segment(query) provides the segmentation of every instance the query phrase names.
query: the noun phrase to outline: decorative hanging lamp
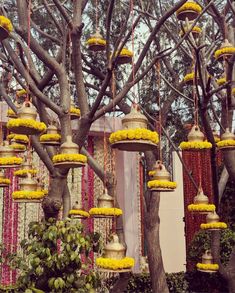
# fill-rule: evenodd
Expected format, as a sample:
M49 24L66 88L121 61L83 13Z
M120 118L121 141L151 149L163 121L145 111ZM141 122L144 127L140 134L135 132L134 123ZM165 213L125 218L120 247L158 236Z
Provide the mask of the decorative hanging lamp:
M90 214L82 209L78 203L78 201L76 201L72 208L69 212L69 217L73 218L74 219L85 219L90 217Z
M132 62L133 54L133 52L126 48L123 48L120 52L116 59L116 61L118 65L127 64Z
M178 20L185 21L186 21L187 18L190 21L195 20L201 12L202 11L202 7L200 5L193 1L188 1L182 5L176 12L176 17L177 15Z
M60 154L54 155L52 161L53 159L54 166L61 168L73 168L82 167L86 164L87 160L86 156L79 153L79 149L78 145L72 142L72 138L71 136L67 136L65 141L60 147Z
M10 183L11 183L10 179L6 178L3 170L0 170L0 186L1 188L8 187L9 187Z
M13 28L11 21L6 17L2 15L0 15L0 41L2 41L7 38L8 38L10 33L12 32Z
M206 230L218 230L225 229L227 228L227 224L223 222L220 222L220 219L217 213L215 211L207 214L206 219L206 223L202 223L200 226L201 229Z
M118 216L122 215L122 210L114 207L114 198L108 194L107 189L104 189L104 191L102 195L98 197L97 202L98 200L98 203L97 207L91 208L89 211L89 213L92 217L97 218L102 218Z
M197 195L194 198L194 203L189 205L188 206L188 210L191 212L197 212L201 214L206 214L209 212L214 212L215 210L215 205L213 204L209 204L209 200L207 196L204 193L201 187L199 187Z
M26 161L22 164L21 169L20 169L16 171L14 171L13 175L21 178L24 178L28 176L28 174L31 174L31 176L35 176L37 174L38 170L33 168L31 163L27 161Z
M2 145L0 145L0 167L3 168L10 168L17 167L22 164L23 159L15 156L15 150L10 146L8 141L4 141Z
M127 151L132 151L136 152L143 151L152 150L156 149L159 140L157 132L153 131L147 129L147 118L142 114L140 112L139 106L133 102L130 113L126 115L122 120L122 125L123 129L115 132L110 135L109 141L111 144L112 148L116 148L120 150Z
M229 59L234 53L235 55L235 48L226 38L225 41L224 41L219 49L215 51L214 57L219 61L224 61L222 60Z
M191 25L186 25L182 27L184 28L179 32L180 37L183 37L189 30L192 35L194 39L198 38L202 31L202 29L200 27L196 26L191 27L193 26Z
M35 135L43 132L47 129L45 123L36 121L37 113L35 108L29 100L28 102L24 102L21 108L19 109L18 114L18 118L9 120L7 124L7 128L11 131L17 134Z
M51 146L50 145L54 146L55 145L60 145L61 136L58 132L58 128L53 124L50 124L47 129L47 133L46 134L42 134L39 139L41 144L47 145Z
M76 107L75 106L74 102L72 101L71 100L70 115L71 120L79 119L81 114L80 111L80 109Z
M86 42L87 45L89 50L96 52L100 51L104 51L106 46L106 41L102 36L99 31L100 30L96 30L95 34L91 35L91 36Z
M101 257L96 258L96 264L101 271L114 272L120 273L123 272L129 272L134 265L135 262L133 258L127 257L125 257L126 253L126 249L123 244L119 243L119 239L117 234L112 234L110 242L105 245L103 256Z
M42 202L41 201L42 199L45 195L43 191L40 191L36 188L38 187L37 182L37 180L31 177L31 173L30 175L28 172L27 177L21 179L19 183L19 186L20 190L12 192L12 196L15 202L26 203Z
M16 143L22 144L26 144L26 146L29 142L29 139L27 135L23 135L11 133L11 134L8 135L7 138L11 143L12 138Z
M171 181L171 177L169 172L166 169L164 165L161 161L157 161L155 166L154 170L150 171L152 176L152 180L148 181L147 186L148 184L148 187L151 191L166 192L174 191L177 186L176 182Z
M197 264L196 266L198 271L209 273L214 273L218 271L219 269L219 265L213 263L213 258L210 250L206 250L204 254L202 256L202 262Z
M181 150L203 150L212 148L212 144L210 142L206 141L204 141L204 135L200 130L199 126L198 125L194 125L190 131L188 135L188 142L181 142L179 148L180 146Z
M217 147L222 150L226 151L227 150L231 150L235 149L235 135L231 132L230 132L229 128L226 128L225 132L222 134L221 139L218 143L217 141Z
M10 144L10 148L11 147L14 149L16 153L22 153L26 151L26 146L23 144L18 143L13 139L12 139Z

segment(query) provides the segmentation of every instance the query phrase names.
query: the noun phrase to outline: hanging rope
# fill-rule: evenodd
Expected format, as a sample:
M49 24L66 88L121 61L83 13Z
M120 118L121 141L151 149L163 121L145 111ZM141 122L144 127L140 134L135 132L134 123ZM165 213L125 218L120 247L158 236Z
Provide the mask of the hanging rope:
M95 0L95 14L96 24L95 22L96 33L99 29L99 17L98 4L98 0Z
M156 116L156 129L159 134L159 158L161 162L162 160L162 149L161 145L162 129L161 131L162 125L162 121L161 104L161 98L160 91L161 81L160 66L160 62L158 61L155 66L156 70L157 80L157 88L158 94L156 98L156 101L158 105L159 109L159 115L158 120Z
M26 97L26 102L30 101L29 100L29 85L30 67L30 51L31 33L31 7L32 5L31 0L28 0L28 11L27 16L28 26L27 43L27 71L26 88L26 92L27 90Z
M133 0L130 0L131 20L132 24L131 32L132 30L131 35L132 51L133 54L132 59L132 79L133 85L135 82L135 52L134 35L135 30L134 25L134 4ZM136 86L134 84L133 88L134 94L134 103L140 103L140 97L137 101L135 90Z
M194 73L193 80L192 92L194 104L194 125L198 125L199 122L198 113L199 115L198 110L198 98L195 87L196 87L196 81L197 75L195 69L195 58L194 54L192 55L193 63L192 68Z

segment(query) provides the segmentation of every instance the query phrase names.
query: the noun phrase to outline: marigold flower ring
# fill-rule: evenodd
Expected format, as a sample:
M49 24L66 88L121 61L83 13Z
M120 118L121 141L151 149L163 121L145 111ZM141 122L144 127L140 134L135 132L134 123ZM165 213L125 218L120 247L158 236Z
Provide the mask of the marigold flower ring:
M37 120L29 119L22 119L16 118L18 119L13 119L9 120L7 124L7 128L13 132L19 134L27 134L29 135L38 134L45 131L46 129L47 128L45 123L36 121Z
M213 204L191 204L189 205L188 206L188 210L190 211L201 212L205 212L203 211L208 212L215 211L215 205Z
M6 178L0 178L0 184L9 185L10 185L11 182L10 179Z
M223 222L216 222L214 223L202 223L200 226L200 228L204 230L211 229L215 230L216 229L227 229L227 224Z
M200 270L211 271L217 271L219 269L219 265L217 264L211 264L197 263L196 267L198 267L196 268Z
M92 37L94 38L89 38L86 42L86 43L88 46L92 45L96 45L96 44L104 46L106 45L106 40L100 38L96 38Z
M160 180L150 180L152 181L148 181L147 185L150 189L154 188L175 189L177 187L177 183L172 181Z
M218 142L217 143L217 147L220 148L226 148L235 147L235 140L231 139L227 139L229 140L222 140Z
M14 191L12 194L13 199L23 200L24 199L30 200L31 199L39 200L43 198L45 195L43 191Z
M225 48L221 48L217 50L216 50L214 55L215 59L219 59L225 55L230 55L228 56L235 54L235 47L223 47Z
M58 155L54 155L52 161L53 159L53 163L64 162L68 161L71 162L79 162L86 163L87 161L87 157L85 155L79 154L56 154Z
M61 135L59 134L45 134L41 135L39 139L41 141L39 142L54 141L60 141L61 137Z
M202 7L196 3L194 2L185 2L176 12L176 14L178 19L184 21L187 17L188 19L189 20L193 20L201 13L202 9Z
M22 164L23 160L22 158L14 157L2 157L4 158L0 158L0 166L3 167L8 167L17 166Z
M187 142L181 142L179 147L183 150L187 150L198 149L200 150L205 149L210 149L212 148L212 144L210 142L204 141L203 142L197 141L189 141Z
M36 175L38 171L35 169L19 169L21 170L14 171L13 175L16 176L21 177L25 177L28 175L26 174Z
M11 135L10 133L7 137L8 140L14 139L15 142L27 144L29 141L29 139L27 135L23 135L11 133Z
M119 216L123 214L121 213L123 213L121 209L117 208L92 208L89 210L89 214L93 216L97 215L98 216L103 216L101 215L108 216Z
M86 218L90 217L90 214L88 212L81 210L77 210L73 209L69 211L69 216L81 216Z
M96 259L96 265L100 267L101 268L113 270L118 270L131 268L134 266L135 262L135 261L133 258L127 257L124 258L119 260L120 259L114 259L108 258L100 257Z

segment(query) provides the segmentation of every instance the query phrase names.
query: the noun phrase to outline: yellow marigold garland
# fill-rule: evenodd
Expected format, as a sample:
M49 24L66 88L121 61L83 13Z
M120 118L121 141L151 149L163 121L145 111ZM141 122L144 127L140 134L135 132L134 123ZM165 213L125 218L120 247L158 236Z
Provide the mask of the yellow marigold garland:
M43 191L14 191L12 194L13 199L40 199L44 197L45 195Z
M61 135L59 134L44 134L42 135L41 135L39 139L41 142L50 141L60 141L61 137Z
M26 146L21 144L15 143L13 144L12 144L9 146L15 150L26 150Z
M135 261L133 258L127 257L124 258L119 260L120 259L116 259L100 257L98 258L96 258L96 265L101 268L105 269L116 270L132 268L134 266L135 262Z
M11 133L11 134L8 135L7 138L9 140L13 139L17 141L21 141L25 143L28 143L29 141L29 139L27 135L23 135Z
M98 38L92 37L94 38L89 38L86 42L86 43L88 46L91 45L100 45L105 46L106 44L106 40L99 38Z
M223 222L217 222L213 223L202 223L200 226L200 228L205 230L208 229L225 229L227 228L227 224Z
M220 86L226 83L226 78L224 77L218 79L217 78L216 83Z
M183 150L194 149L208 149L212 148L212 144L211 143L206 141L201 142L193 141L195 142L188 141L190 142L181 142L179 147Z
M195 74L193 71L192 73L186 74L184 77L183 82L186 83L190 81L193 81L194 79Z
M72 107L71 106L70 111L71 114L75 114L79 116L80 116L80 109L79 108Z
M192 33L196 33L200 34L202 31L202 29L200 27L196 26L195 25L192 29L190 27L184 27L184 32L182 29L179 33L179 34L181 37L184 36L185 32L186 33L191 29L191 31Z
M57 154L59 155L54 155L52 159L53 161L53 163L62 162L67 162L65 161L74 162L79 162L86 163L87 161L87 157L85 155L79 154Z
M154 188L160 188L175 189L177 187L177 183L172 181L160 180L150 180L152 181L148 181L147 185L149 189Z
M215 271L219 270L219 265L217 264L209 264L197 263L196 267L198 268L196 269L203 270L207 271L205 270Z
M73 209L69 211L69 215L79 215L85 217L90 217L90 214L87 212L82 210L76 209L78 210Z
M202 7L196 3L192 2L187 2L181 6L176 12L177 15L182 12L184 11L191 10L197 12L198 14L201 13L202 9Z
M227 146L235 146L235 140L229 139L227 140L222 140L218 142L217 143L217 147L219 148Z
M189 206L188 204L188 209L189 211L204 212L204 211L207 212L215 211L215 205L213 204L190 204Z
M21 170L14 171L13 175L16 176L23 177L28 175L26 174L36 175L38 171L35 169L19 169Z
M154 170L152 170L148 172L149 177L150 176L154 176L156 173L156 171Z
M13 26L10 20L11 19L6 18L5 16L1 15L0 18L0 26L7 30L9 33L12 32L13 28Z
M127 49L128 48L123 48L120 53L119 55L120 57L124 56L133 57L133 52Z
M118 216L122 215L122 210L118 208L92 208L89 210L89 214L92 215L97 215L114 216Z
M11 183L10 179L6 178L0 178L0 184L5 184L9 185Z
M215 51L214 57L217 59L221 57L222 55L227 54L235 54L235 47L224 47L226 48L222 48Z
M45 123L36 121L37 120L29 119L22 119L16 118L18 119L12 119L8 121L7 126L8 129L20 127L25 127L29 128L34 129L41 133L42 132L46 130L46 128L47 128Z
M152 131L144 128L138 128L136 129L127 129L119 130L111 134L109 138L109 141L111 144L122 140L148 140L156 144L159 142L159 138L157 132Z
M22 164L23 160L22 158L14 157L2 157L4 158L0 158L0 166L3 165L18 165Z

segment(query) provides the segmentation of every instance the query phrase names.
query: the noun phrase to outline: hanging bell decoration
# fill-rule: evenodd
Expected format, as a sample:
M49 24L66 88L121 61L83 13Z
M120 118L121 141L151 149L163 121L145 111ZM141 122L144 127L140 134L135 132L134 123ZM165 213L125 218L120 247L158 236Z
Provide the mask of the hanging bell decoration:
M112 148L117 148L117 149L125 151L138 152L157 149L156 148L159 140L157 132L148 130L147 127L147 118L142 114L140 112L139 106L133 102L130 113L125 116L122 120L122 125L123 129L115 132L110 135L109 141L111 144Z
M204 254L202 256L202 261L201 263L197 263L197 270L203 272L210 273L214 273L219 270L219 265L213 263L213 258L210 250L206 250Z
M14 138L11 140L10 147L13 148L16 153L24 153L26 150L26 146L24 144L18 143L14 140Z
M4 141L2 145L0 145L0 167L3 168L10 168L17 167L22 164L23 159L21 158L16 157L15 152L15 150L10 146L8 141Z
M203 222L200 226L200 228L204 230L216 230L225 229L227 228L227 224L223 222L220 222L220 218L216 212L215 211L213 212L209 212L206 217L206 221L205 225Z
M224 41L219 49L215 51L214 57L219 61L222 61L228 59L234 54L235 54L235 48L226 38L225 41Z
M6 17L2 15L0 17L0 41L2 41L7 38L8 38L10 33L12 32L13 28L11 21Z
M201 12L202 11L202 7L200 5L193 1L188 1L182 5L176 12L177 19L182 21L186 21L187 19L190 21L195 20Z
M76 201L74 205L73 205L71 210L69 212L69 217L70 217L74 219L85 219L90 217L89 213L83 210L78 203L78 201Z
M106 41L102 36L98 30L94 33L96 34L91 35L91 37L87 40L86 44L87 44L89 50L94 51L92 52L104 51L106 46Z
M61 145L60 150L60 154L53 156L53 160L54 166L61 168L72 168L83 167L87 161L87 157L86 156L79 153L79 149L78 145L72 142L72 138L71 136L67 136L65 142Z
M41 144L51 146L60 145L61 136L58 132L58 128L55 125L51 124L50 124L47 129L47 133L46 134L42 134L39 139Z
M14 176L16 176L20 178L24 178L28 176L28 174L31 174L31 176L35 176L37 173L37 169L35 169L33 168L31 163L29 161L25 161L21 166L21 169L20 169L16 171L13 172Z
M11 143L11 139L12 140L16 143L27 145L29 143L29 139L27 135L23 135L11 133L11 134L8 135L7 138Z
M11 183L10 179L6 178L3 170L0 170L0 186L1 188L8 187L9 187L10 183Z
M153 180L148 181L148 183L147 184L149 189L154 192L154 191L161 192L167 192L174 191L177 186L176 182L171 181L171 177L169 172L166 169L164 165L161 161L157 161L155 166L154 170L150 171L152 175Z
M70 115L71 120L79 119L81 114L80 111L80 109L76 107L75 106L74 102L75 101L71 100Z
M233 150L235 149L235 135L231 132L230 132L229 128L226 128L225 132L222 134L221 139L217 144L217 147L222 150L224 151Z
M120 52L116 59L117 64L119 65L128 64L132 62L133 54L133 52L126 48L123 48Z
M189 22L189 25L187 25L183 26L183 28L179 33L180 37L183 37L189 30L192 35L194 39L197 39L201 33L202 31L203 30L199 27L197 26L193 26L192 28L192 22Z
M204 193L201 187L199 187L197 195L194 198L194 203L189 205L188 208L189 211L193 212L197 212L201 214L206 214L209 212L214 212L215 210L215 205L213 204L209 204L209 200L208 198Z

